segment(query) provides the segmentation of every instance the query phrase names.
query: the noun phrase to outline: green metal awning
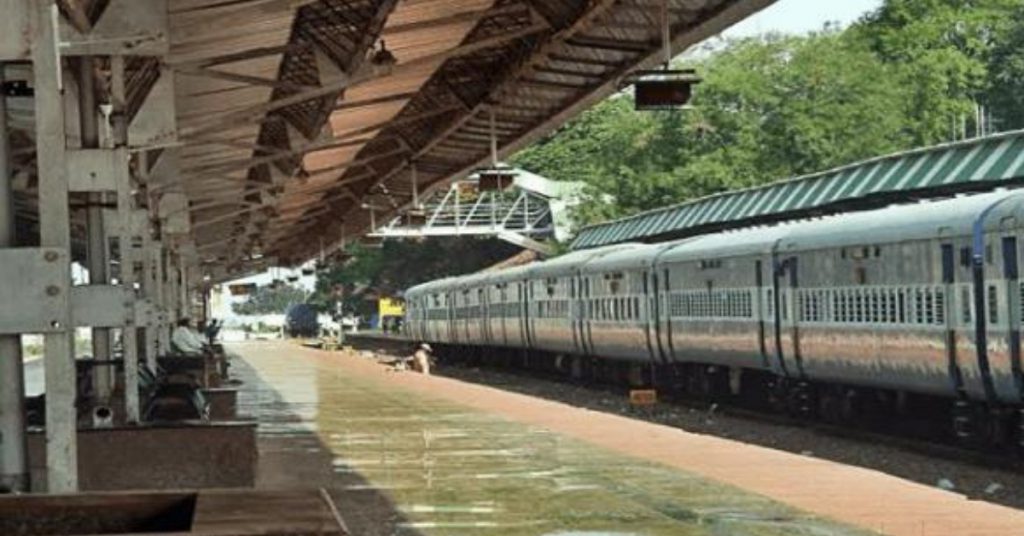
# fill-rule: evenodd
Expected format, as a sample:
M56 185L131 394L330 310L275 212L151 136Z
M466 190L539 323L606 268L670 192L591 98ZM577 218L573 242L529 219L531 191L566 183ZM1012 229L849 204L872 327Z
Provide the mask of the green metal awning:
M722 229L838 212L876 208L896 202L946 196L956 193L987 190L1024 183L1024 131L1014 131L997 135L918 149L885 156L827 171L789 179L754 188L718 194L584 228L572 243L572 249L583 249L630 241L654 242L716 231Z

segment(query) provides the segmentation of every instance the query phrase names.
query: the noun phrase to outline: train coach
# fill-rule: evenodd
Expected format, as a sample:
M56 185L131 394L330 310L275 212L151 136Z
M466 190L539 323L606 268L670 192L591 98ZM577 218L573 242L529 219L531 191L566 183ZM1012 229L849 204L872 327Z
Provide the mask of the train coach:
M1019 274L1024 226L1024 192L1003 191L710 234L662 244L624 244L574 252L552 260L502 271L435 281L409 289L409 335L441 346L452 345L494 359L521 356L530 362L549 362L578 374L618 371L633 382L653 382L707 396L753 397L790 411L819 414L831 419L853 418L866 408L883 413L924 405L949 415L950 430L962 438L1015 445L1024 444L1024 393L1020 333L1024 293Z

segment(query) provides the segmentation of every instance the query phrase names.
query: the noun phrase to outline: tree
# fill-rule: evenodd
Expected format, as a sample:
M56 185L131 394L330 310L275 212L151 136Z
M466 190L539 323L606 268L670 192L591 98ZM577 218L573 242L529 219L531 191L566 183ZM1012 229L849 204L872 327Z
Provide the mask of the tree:
M829 31L804 37L765 36L732 42L700 63L699 68L705 79L697 88L692 111L634 112L632 98L626 93L605 102L550 137L513 158L516 164L551 178L583 180L590 184L590 195L612 195L615 204L584 203L583 221L592 222L646 210L717 192L746 187L843 164L910 146L912 138L903 128L906 111L906 93L895 71L880 60L865 42L838 32Z
M901 80L910 91L908 102L908 131L912 133L916 144L932 144L950 139L956 117L973 118L975 103L982 103L990 93L991 69L998 59L994 55L1016 26L1020 26L1021 0L887 0L883 6L849 30L866 41L882 60L899 68Z
M988 73L988 87L985 101L991 107L996 118L999 122L998 127L1005 130L1024 128L1024 6L1018 7L1010 18L1014 23L1013 27L996 43L991 52Z
M275 286L258 286L246 301L232 304L232 309L234 313L241 315L284 314L290 305L305 302L306 294L302 289L287 285Z
M323 311L333 311L340 295L344 309L366 315L372 312L374 304L364 301L363 292L378 293L384 295L396 295L417 284L436 279L478 271L514 255L519 248L498 240L484 240L460 237L452 239L432 239L425 241L384 241L382 248L371 248L358 244L348 246L345 252L346 260L332 266L318 275L316 289L309 303Z

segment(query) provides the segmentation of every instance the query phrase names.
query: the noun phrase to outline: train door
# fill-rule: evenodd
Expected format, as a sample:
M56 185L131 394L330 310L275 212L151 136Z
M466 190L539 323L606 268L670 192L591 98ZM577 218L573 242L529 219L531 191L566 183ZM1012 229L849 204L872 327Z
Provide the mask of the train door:
M662 271L662 278L659 290L655 297L658 305L656 311L655 321L661 326L658 330L658 343L662 353L666 362L675 362L675 353L673 337L672 318L670 303L673 284L671 278L672 274L669 267L665 267Z
M585 276L582 281L585 294L585 317L582 326L582 339L584 350L587 355L593 355L595 350L593 340L593 321L597 314L598 305L593 297L592 281L590 276Z
M769 338L766 322L766 318L765 314L766 308L766 294L763 261L757 259L754 263L755 279L755 309L757 327L758 347L764 369L769 370L773 369L769 357Z
M962 296L957 296L956 271L956 249L954 243L944 241L949 240L950 229L946 228L941 228L939 234L943 241L940 245L940 258L942 273L943 294L947 297L947 302L953 304L955 296L961 308L966 308L969 314L965 320L970 321L971 302L969 291L965 288ZM966 397L963 373L958 362L957 343L957 322L955 314L946 314L944 335L943 335L946 363L950 384L957 397ZM954 307L946 307L947 310L953 311ZM966 324L963 329L971 329Z
M661 342L660 310L659 305L660 290L658 274L653 268L652 270L643 272L643 281L642 288L645 306L645 338L649 356L652 362L665 362L665 357Z
M501 304L499 313L501 330L501 337L500 341L502 345L508 345L509 343L507 324L508 315L507 283L501 283L496 286L499 294L499 300Z
M797 317L796 300L799 280L798 263L796 256L782 257L778 255L774 256L773 282L773 299L776 366L784 376L802 376L799 345L799 325Z
M537 306L537 298L534 289L535 286L533 281L526 281L526 336L529 341L528 347L533 348L537 342L537 323L531 311L531 307Z
M1000 317L1005 320L1000 334L1004 338L1006 346L1005 358L1008 362L997 371L994 380L1000 396L1005 399L1024 400L1024 373L1022 369L1020 326L1021 328L1021 292L1019 268L1019 260L1020 250L1016 233L1019 228L1016 218L1011 216L1003 219L1000 223L1000 231L1001 289L1002 299L997 300L1002 310Z
M478 305L480 312L480 321L479 328L481 332L481 340L483 344L488 345L493 342L492 332L490 322L490 311L487 288L484 286L477 289L478 301Z
M447 312L447 320L448 342L455 344L458 342L456 293L455 291L449 291L444 294L445 298L445 305Z
M580 309L581 305L578 288L579 274L575 274L570 278L569 299L570 327L572 334L573 348L576 353L583 353L579 327L581 323L581 314Z
M518 312L520 336L520 345L524 348L530 348L529 331L529 314L527 286L526 280L516 282Z

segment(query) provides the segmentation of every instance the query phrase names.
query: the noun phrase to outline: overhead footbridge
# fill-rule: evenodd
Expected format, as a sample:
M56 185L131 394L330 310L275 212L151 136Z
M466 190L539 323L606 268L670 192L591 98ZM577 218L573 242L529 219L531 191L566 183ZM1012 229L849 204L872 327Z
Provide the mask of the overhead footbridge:
M5 381L0 389L3 481L19 488L25 469L21 387L8 379L20 376L19 335L42 334L45 352L46 483L51 493L79 489L76 428L80 423L72 333L77 327L93 329L91 355L97 360L92 385L104 401L121 391L113 416L128 423L140 423L139 362L153 368L168 350L171 321L185 315L202 316L198 289L280 264L296 264L368 231L374 215L363 207L383 205L382 222L406 209L416 195L425 195L534 141L627 83L633 74L718 33L773 2L763 0L0 0L0 170L0 351ZM88 268L88 285L72 285L72 262Z

